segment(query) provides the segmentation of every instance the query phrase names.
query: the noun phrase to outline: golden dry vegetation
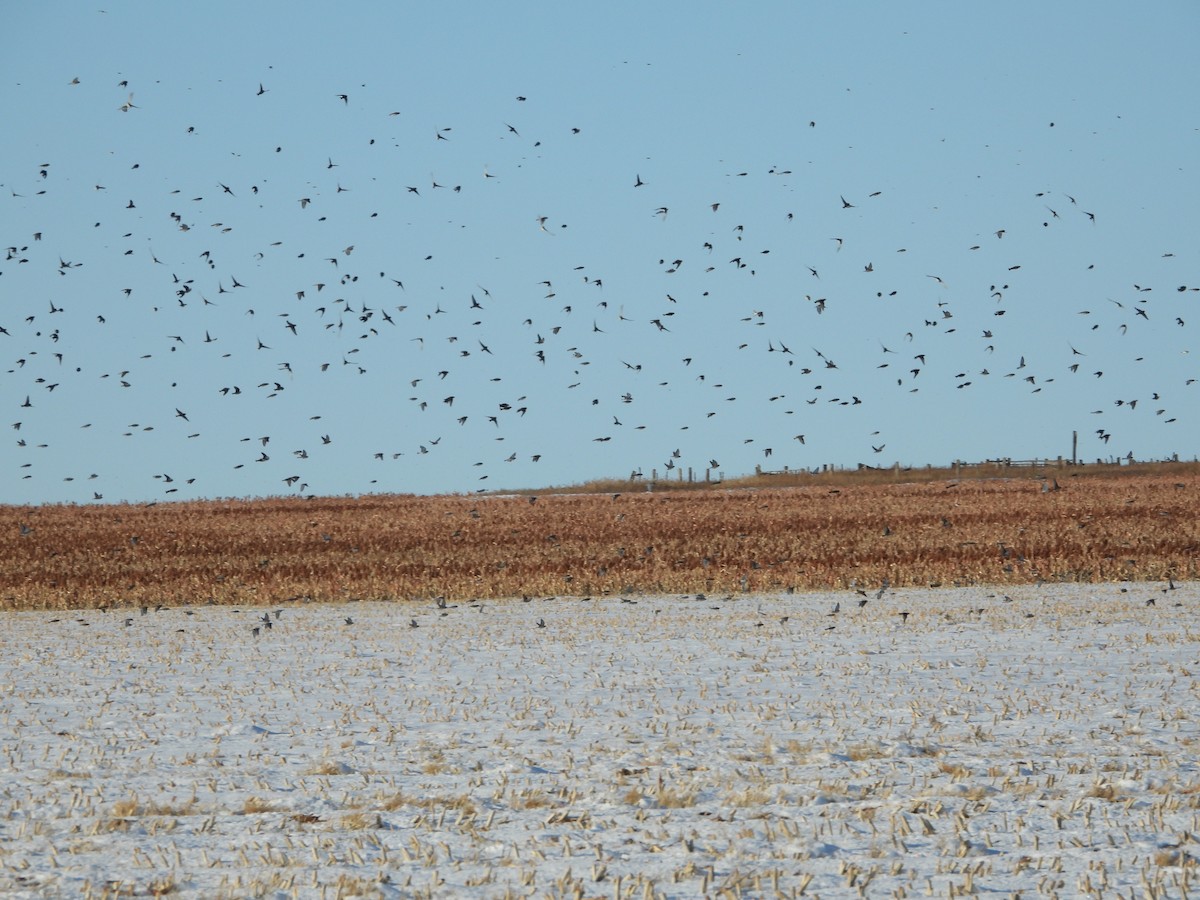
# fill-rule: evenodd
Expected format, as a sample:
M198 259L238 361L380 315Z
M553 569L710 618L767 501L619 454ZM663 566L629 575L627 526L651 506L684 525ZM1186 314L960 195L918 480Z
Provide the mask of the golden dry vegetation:
M206 603L268 604L304 598L315 601L496 598L516 596L810 590L846 587L907 586L1186 579L1200 577L1200 472L1190 463L1133 473L1057 470L1057 482L1034 477L887 482L891 472L858 477L792 479L789 486L647 491L645 484L602 493L583 489L571 493L432 497L395 496L195 502L152 505L6 507L0 538L0 609L128 607Z

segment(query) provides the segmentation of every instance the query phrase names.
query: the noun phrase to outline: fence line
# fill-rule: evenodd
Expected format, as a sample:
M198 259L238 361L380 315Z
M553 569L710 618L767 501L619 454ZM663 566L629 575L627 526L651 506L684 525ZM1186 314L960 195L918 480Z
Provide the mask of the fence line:
M1060 456L1053 458L1014 459L1010 458L991 458L976 462L955 460L945 467L959 474L964 470L973 471L988 469L999 471L1010 469L1053 469L1057 470L1086 465L1083 460L1075 461ZM778 470L766 470L757 464L753 472L754 477L801 475L817 476L829 473L851 471L891 471L898 475L914 471L926 471L944 467L930 464L919 466L902 466L898 461L890 466L873 466L861 463L854 467L839 466L835 464L823 464L814 468L805 467L793 468L786 466ZM648 490L654 484L675 482L719 484L725 480L723 471L713 468L702 469L699 476L694 468L674 466L665 469L660 479L658 468L651 468L648 478L641 468L631 472L628 480L646 482ZM1180 462L1177 452L1168 459L1156 460L1136 460L1131 453L1122 457L1111 457L1107 460L1096 458L1094 465L1129 465L1139 462Z

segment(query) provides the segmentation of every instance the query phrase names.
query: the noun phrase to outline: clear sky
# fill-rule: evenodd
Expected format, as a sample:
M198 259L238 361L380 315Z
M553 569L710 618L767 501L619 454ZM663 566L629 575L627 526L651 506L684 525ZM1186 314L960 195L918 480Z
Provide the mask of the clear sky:
M0 291L0 503L520 489L677 468L738 474L774 469L1069 455L1075 429L1082 459L1194 457L1200 449L1199 57L1200 5L1182 0L1138 8L1128 3L682 4L10 3L0 39Z

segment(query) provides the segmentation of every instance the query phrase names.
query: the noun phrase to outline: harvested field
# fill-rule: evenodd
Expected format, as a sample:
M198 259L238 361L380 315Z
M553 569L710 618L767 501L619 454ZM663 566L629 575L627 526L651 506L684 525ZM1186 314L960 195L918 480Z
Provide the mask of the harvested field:
M804 487L453 497L390 496L197 502L153 505L7 507L0 541L0 609L42 609L197 604L267 604L299 599L327 602L704 592L729 593L825 590L850 587L906 586L1191 580L1200 576L1200 475L1189 468L1135 476L1062 477L1061 484L1036 478L938 481L899 484L823 483Z
M5 614L0 699L5 764L0 767L0 892L13 897L585 898L1026 896L1178 898L1195 895L1200 853L1197 587L1075 585L890 591L860 607L853 592L718 599L682 596L504 601L464 604L295 604L264 610L199 606L129 615L32 611Z

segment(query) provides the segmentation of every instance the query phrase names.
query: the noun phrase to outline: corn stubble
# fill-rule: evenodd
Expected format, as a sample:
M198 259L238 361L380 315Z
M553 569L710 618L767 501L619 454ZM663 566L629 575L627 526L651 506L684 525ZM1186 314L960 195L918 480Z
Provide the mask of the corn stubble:
M1200 476L1190 471L1132 477L1063 478L1062 490L1044 490L1041 480L980 480L751 489L443 497L384 496L199 502L153 505L8 507L3 518L14 525L0 529L0 609L30 609L155 606L206 603L251 605L295 601L471 599L682 592L767 592L903 586L1185 580L1200 578L1200 518L1195 515Z

